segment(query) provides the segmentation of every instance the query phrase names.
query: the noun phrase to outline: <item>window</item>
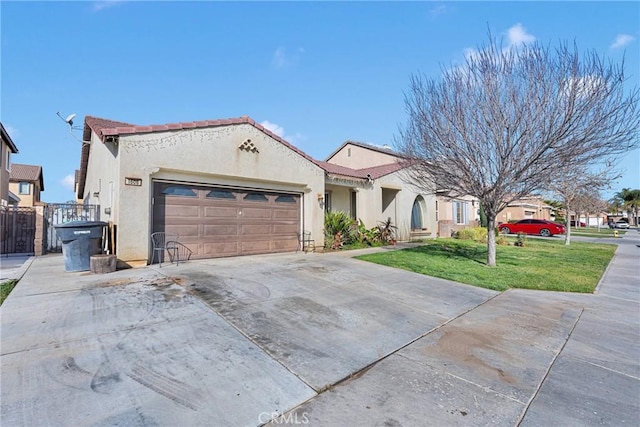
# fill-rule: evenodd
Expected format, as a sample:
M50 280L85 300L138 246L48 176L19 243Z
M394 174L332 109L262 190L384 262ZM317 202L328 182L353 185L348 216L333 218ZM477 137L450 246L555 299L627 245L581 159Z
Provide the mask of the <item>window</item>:
M330 212L331 210L331 193L325 193L324 204L325 212Z
M415 230L419 230L423 228L422 219L422 211L420 205L420 201L417 197L414 201L411 214L411 229Z
M229 190L221 189L216 189L209 191L206 196L207 198L226 199L235 199L235 196L233 192Z
M30 194L30 183L28 182L20 182L19 185L19 194L27 195Z
M452 203L453 209L453 217L454 223L459 224L467 224L467 202L461 201L455 201Z
M182 186L172 186L165 188L162 192L162 194L172 196L180 196L193 197L197 197L197 195L192 189Z
M295 197L290 195L280 195L282 196L278 196L275 201L277 203L296 203Z
M249 201L267 202L269 200L268 199L265 194L261 193L253 192L245 195L244 200Z
M6 154L5 167L7 171L11 171L11 151L7 146Z

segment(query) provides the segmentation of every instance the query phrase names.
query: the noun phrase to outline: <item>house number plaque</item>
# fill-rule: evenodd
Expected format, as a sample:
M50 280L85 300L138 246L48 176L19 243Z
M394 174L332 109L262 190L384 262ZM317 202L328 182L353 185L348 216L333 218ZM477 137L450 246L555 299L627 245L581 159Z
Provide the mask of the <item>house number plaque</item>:
M125 185L140 186L142 185L142 179L140 178L125 177Z

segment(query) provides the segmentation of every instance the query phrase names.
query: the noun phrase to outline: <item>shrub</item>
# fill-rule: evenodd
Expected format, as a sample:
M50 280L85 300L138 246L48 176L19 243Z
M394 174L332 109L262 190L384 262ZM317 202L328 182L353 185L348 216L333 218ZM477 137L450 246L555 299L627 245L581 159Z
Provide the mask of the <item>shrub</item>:
M455 238L462 240L472 240L477 242L486 243L487 241L487 235L488 233L486 228L480 227L476 227L472 228L467 228L460 230L455 234Z
M496 239L496 244L499 245L509 245L509 244L508 240L504 237L502 236L498 236Z
M514 241L514 246L524 247L525 245L526 238L526 234L522 232L518 232L520 233L517 233L517 238L515 242Z
M382 243L387 244L396 240L396 234L397 226L393 225L391 217L388 217L386 221L379 221L376 228L378 231L379 239Z
M342 211L330 211L325 213L324 223L325 235L325 246L329 246L333 249L339 249L344 244L350 243L352 240L352 227L354 226L355 222L348 214Z
M353 240L360 245L373 245L379 242L381 238L380 231L378 227L374 227L370 229L367 229L362 220L359 220L356 227L354 229L352 234Z

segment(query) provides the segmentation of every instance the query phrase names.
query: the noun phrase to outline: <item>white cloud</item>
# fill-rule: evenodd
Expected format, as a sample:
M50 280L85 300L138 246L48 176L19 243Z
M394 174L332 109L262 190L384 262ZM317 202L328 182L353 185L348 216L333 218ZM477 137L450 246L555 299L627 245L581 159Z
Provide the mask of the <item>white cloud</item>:
M271 63L274 68L280 69L288 67L293 65L298 62L301 57L305 52L304 48L299 48L290 53L285 47L278 47L274 53L272 57L272 61Z
M307 139L303 134L299 133L295 133L294 135L289 135L285 133L285 129L281 126L275 123L266 120L260 123L260 124L267 129L281 138L290 143L295 144L299 143Z
M522 44L528 44L533 42L537 39L534 36L526 32L526 29L519 23L518 23L511 27L507 31L507 35L509 44L508 48L515 47Z
M270 122L266 120L260 123L260 124L267 129L277 135L281 137L284 137L284 128L274 123Z
M527 33L525 28L519 22L506 31L508 45L502 49L508 51L516 48L523 44L533 43L536 39L533 35ZM463 49L463 55L466 60L472 60L476 59L479 52L477 49L468 47ZM462 65L454 68L458 69L466 65Z
M92 8L94 12L99 12L105 9L107 9L121 4L125 2L121 0L110 0L108 1L94 1L92 4Z
M619 34L609 48L614 49L618 49L626 46L632 42L635 38L633 36L626 34Z
M446 5L439 5L430 9L428 13L431 18L435 18L444 14L448 11Z
M74 191L75 183L75 178L74 174L69 174L64 177L60 182L64 188L65 188L71 191Z

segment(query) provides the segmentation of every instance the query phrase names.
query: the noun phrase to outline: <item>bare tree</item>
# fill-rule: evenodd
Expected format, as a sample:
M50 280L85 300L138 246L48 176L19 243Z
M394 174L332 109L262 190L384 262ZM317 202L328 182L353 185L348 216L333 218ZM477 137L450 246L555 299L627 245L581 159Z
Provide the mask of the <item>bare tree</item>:
M549 188L560 198L565 211L566 221L565 245L570 245L571 238L570 213L573 210L576 214L576 221L579 221L580 213L587 210L595 206L594 198L599 199L599 191L609 187L609 183L619 177L614 170L607 168L598 172L594 172L586 171L581 168L574 165L566 165L560 169L562 172L559 177L549 184Z
M637 87L624 94L624 64L605 63L594 51L581 56L576 48L562 43L556 50L537 44L511 49L502 49L499 43L490 38L489 43L467 57L465 65L444 70L439 80L423 75L412 75L405 99L408 120L396 139L397 148L409 159L410 165L406 170L405 180L427 191L436 189L452 196L469 195L477 197L488 220L488 266L495 266L495 216L512 201L536 192L545 192L562 173L561 166L568 165L585 170L607 158L615 157L638 146L640 120L638 107L639 93Z

